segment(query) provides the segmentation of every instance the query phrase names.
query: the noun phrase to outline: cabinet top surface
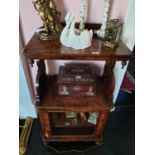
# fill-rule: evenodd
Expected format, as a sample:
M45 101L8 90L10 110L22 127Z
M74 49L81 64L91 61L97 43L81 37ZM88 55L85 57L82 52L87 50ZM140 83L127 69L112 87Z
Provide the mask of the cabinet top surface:
M85 49L81 50L77 50L67 47L64 46L60 43L59 38L51 41L43 41L39 40L35 33L27 45L24 50L24 54L25 58L30 59L54 59L67 60L71 59L80 60L128 60L130 57L132 53L131 52L125 44L121 41L120 41L118 46L113 49L106 47L103 46L103 41L97 38L94 38L93 37L91 46Z

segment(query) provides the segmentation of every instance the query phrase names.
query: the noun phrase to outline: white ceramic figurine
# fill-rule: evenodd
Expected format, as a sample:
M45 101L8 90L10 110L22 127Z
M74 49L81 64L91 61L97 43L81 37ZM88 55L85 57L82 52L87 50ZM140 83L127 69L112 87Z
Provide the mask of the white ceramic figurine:
M66 25L63 30L61 34L60 39L61 43L65 46L74 48L75 49L83 49L88 47L91 46L92 36L93 36L93 32L92 30L88 31L89 30L85 29L81 31L80 30L75 28L75 18L72 12L68 12L65 18L66 24Z

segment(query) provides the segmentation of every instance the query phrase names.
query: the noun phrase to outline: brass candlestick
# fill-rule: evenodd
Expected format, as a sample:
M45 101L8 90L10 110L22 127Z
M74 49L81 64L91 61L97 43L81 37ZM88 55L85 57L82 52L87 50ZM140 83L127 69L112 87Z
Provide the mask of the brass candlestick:
M55 38L57 38L59 37L62 30L62 27L60 23L60 12L57 11L56 6L54 0L35 0L33 3L35 9L37 10L40 17L43 22L43 27L38 29L37 32L37 36L38 34L39 39L44 40L51 40Z

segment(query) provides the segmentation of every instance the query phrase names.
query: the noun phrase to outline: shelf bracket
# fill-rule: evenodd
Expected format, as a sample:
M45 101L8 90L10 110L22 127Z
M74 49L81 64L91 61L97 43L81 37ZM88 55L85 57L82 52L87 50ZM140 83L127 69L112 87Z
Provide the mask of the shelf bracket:
M35 88L36 86L36 101L39 102L41 98L42 95L44 94L46 82L46 76L45 65L44 60L39 60L38 62L37 60L37 65L38 69L36 77Z
M114 66L115 68L116 61L106 61L106 63L104 69L103 77L105 78L112 74L113 72Z
M34 59L28 59L28 63L32 68L34 64Z

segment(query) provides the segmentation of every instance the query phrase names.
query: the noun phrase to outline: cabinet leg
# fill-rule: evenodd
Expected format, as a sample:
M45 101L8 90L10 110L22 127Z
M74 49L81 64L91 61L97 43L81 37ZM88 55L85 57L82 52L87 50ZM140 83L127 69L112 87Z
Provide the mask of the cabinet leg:
M104 89L107 91L104 93L104 97L106 98L107 102L111 104L112 102L113 104L113 94L115 86L115 79L113 71L116 61L107 61L104 68L103 78L104 80L105 85Z
M44 145L48 145L50 143L48 141L44 141Z
M42 134L45 139L51 139L52 135L51 124L50 126L50 121L49 117L48 112L44 111L39 111L40 123L41 121Z
M99 114L99 116L95 130L95 134L97 138L98 136L98 138L102 136L103 130L105 126L109 115L109 111L111 111L109 109L105 109L104 111Z
M95 142L97 146L98 145L102 145L102 141L100 140Z

